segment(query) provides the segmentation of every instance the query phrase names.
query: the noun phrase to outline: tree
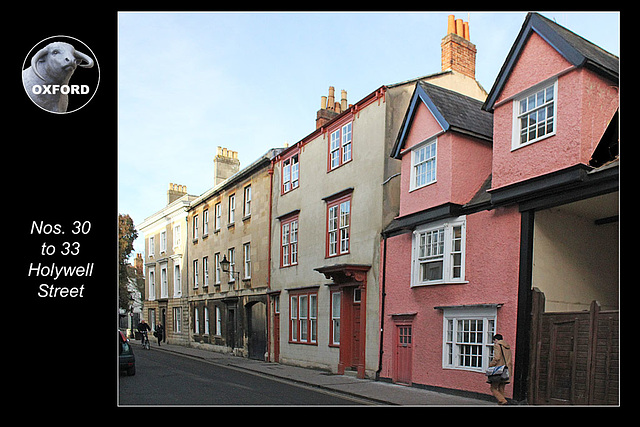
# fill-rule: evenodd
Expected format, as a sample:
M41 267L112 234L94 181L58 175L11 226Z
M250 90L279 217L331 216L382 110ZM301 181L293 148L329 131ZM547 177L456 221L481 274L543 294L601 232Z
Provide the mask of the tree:
M130 266L128 261L129 257L133 251L133 241L137 238L138 234L133 222L132 218L128 215L119 214L119 303L119 307L129 312L131 299L128 285L131 281L137 285L139 281L139 272Z

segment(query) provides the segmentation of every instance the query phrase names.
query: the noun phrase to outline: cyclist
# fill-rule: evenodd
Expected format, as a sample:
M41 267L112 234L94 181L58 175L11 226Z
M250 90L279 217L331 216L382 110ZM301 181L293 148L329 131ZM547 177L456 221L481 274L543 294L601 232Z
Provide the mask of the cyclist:
M149 344L148 336L148 332L149 330L150 332L151 328L145 321L146 320L141 320L141 321L137 328L138 330L142 335L142 345L144 346Z

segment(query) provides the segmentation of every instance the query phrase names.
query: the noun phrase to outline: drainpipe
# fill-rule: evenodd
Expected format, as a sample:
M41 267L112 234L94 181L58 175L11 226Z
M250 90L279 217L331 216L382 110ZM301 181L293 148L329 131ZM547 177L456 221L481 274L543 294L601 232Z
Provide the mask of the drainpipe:
M271 159L271 164L268 171L270 182L269 209L268 241L268 251L267 290L271 290L271 260L272 258L271 253L272 231L271 226L272 219L273 183L273 179L275 160L276 156ZM271 347L271 298L269 293L267 291L266 313L267 343L267 361L270 361Z
M384 318L385 308L386 286L386 269L387 247L387 239L386 235L382 232L383 244L383 259L382 276L381 293L380 322L379 357L378 368L375 375L375 379L377 382L380 378L380 373L382 369L383 346L384 340Z

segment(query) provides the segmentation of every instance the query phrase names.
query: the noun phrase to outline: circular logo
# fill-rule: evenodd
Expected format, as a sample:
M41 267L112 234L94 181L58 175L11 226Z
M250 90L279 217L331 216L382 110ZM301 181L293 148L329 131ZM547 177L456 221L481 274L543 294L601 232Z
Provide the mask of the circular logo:
M99 85L100 73L98 62L96 56L88 46L79 40L72 37L59 35L47 38L35 45L27 55L22 68L22 79L25 90L30 99L39 107L46 111L61 114L74 112L85 106L93 98Z

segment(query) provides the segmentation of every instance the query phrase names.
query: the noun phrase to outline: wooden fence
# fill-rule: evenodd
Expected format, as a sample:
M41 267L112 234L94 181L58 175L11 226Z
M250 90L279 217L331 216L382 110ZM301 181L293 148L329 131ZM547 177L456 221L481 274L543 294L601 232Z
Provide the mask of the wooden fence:
M554 312L548 313L544 312L545 298L542 292L534 287L532 303L532 326L528 399L530 403L546 405L571 404L576 405L619 405L619 311L602 311L598 302L593 300L589 311L573 312Z

